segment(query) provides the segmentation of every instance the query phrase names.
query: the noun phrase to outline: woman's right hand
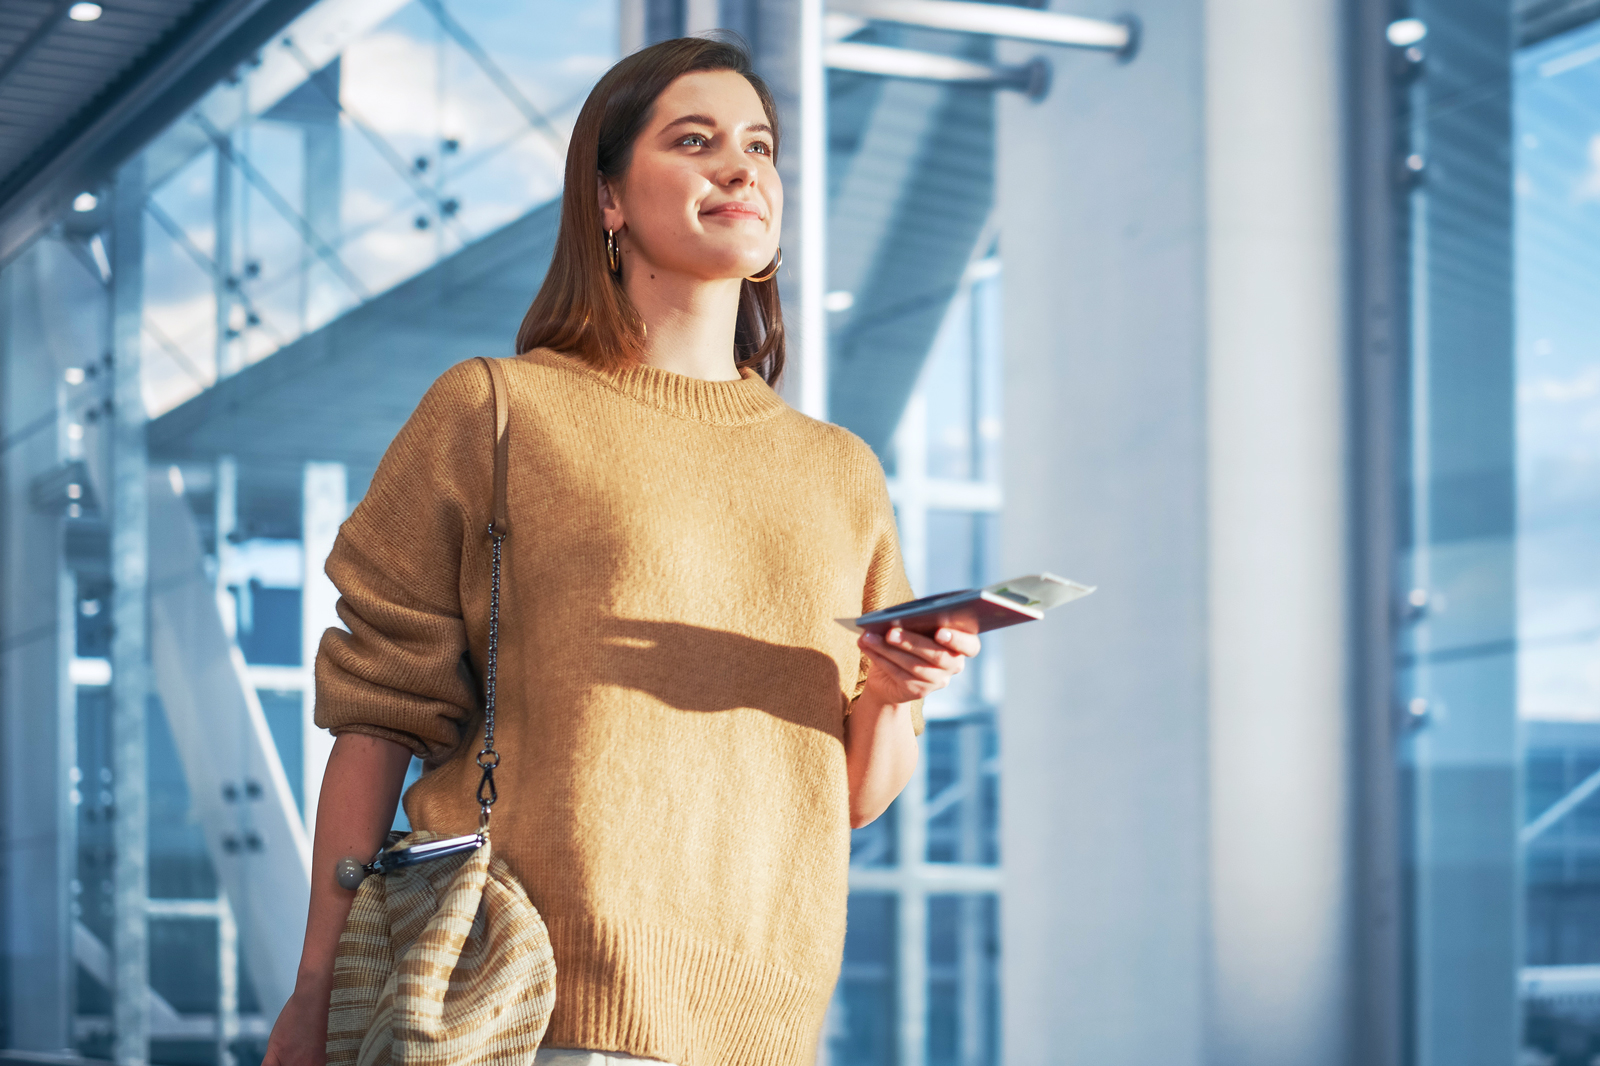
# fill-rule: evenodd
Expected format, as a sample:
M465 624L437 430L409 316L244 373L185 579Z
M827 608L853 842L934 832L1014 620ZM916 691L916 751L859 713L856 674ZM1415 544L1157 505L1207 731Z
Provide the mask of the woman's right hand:
M261 1066L325 1066L327 1031L330 997L329 990L308 989L298 984L275 1021Z

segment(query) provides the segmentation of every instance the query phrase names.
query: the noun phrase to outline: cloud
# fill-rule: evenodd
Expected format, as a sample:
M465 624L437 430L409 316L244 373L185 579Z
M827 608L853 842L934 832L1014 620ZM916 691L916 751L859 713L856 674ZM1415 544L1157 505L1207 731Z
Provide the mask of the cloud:
M1592 200L1600 200L1600 132L1590 138L1588 146L1588 168L1576 190L1576 197L1579 201Z
M1518 385L1518 399L1523 402L1535 402L1566 403L1600 396L1600 366L1591 367L1572 377L1564 379L1549 377L1537 378Z

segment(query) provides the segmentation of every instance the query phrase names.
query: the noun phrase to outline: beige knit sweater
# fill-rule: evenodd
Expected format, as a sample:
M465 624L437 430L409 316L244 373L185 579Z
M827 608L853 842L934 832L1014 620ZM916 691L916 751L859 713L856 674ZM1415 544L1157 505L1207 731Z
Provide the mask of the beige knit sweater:
M795 413L757 376L712 383L638 365L606 375L570 358L542 350L506 362L511 424L497 735L501 800L494 810L495 842L547 922L557 959L557 1002L545 1045L617 1051L688 1066L809 1064L839 967L845 928L849 834L843 719L866 674L852 635L833 620L909 599L883 474L872 452L853 434ZM407 744L429 763L404 800L413 826L460 834L476 827L474 752L482 736L479 687L488 629L493 403L487 369L468 361L441 376L398 435L327 561L347 631L328 630L316 664L316 723L337 733L362 732Z

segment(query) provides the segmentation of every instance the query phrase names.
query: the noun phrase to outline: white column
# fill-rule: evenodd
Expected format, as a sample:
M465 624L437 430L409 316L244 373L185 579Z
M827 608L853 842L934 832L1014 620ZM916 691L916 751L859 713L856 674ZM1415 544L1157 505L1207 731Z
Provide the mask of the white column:
M1214 1060L1236 1066L1309 1066L1343 1061L1347 1025L1345 975L1348 932L1347 567L1344 232L1341 56L1344 6L1333 0L1264 5L1252 0L1210 0L1206 6L1208 419L1212 1028Z
M305 676L303 695L303 776L304 814L308 834L314 834L317 802L324 772L333 744L332 735L314 724L314 665L321 638L326 629L340 625L336 610L337 591L323 570L348 508L347 473L343 463L308 462L303 470L303 506L302 663Z
M826 285L827 180L826 175L826 72L823 62L823 0L755 0L756 65L772 89L786 136L777 161L785 192L785 213L782 240L784 264L778 275L787 333L787 365L781 391L791 406L815 418L827 417L827 320L822 301Z
M798 266L798 345L792 350L797 357L799 411L820 419L827 418L828 374L827 324L824 300L826 290L827 170L827 118L826 73L823 61L823 0L800 0L798 36L799 92L800 218L796 230L801 257Z
M717 29L720 25L720 12L721 0L685 0L685 35L693 36Z
M992 635L1004 648L1005 702L1001 712L1003 1045L1006 1062L1033 1066L1199 1066L1206 1061L1206 733L1204 363L1203 9L1189 0L1138 0L1145 45L1130 64L1102 56L1054 53L1055 84L1037 104L1007 92L997 100L997 208L1001 233L1005 397L1001 574L1051 570L1099 585L1100 592L1045 619ZM1004 62L1025 62L1038 48L1010 43L997 49ZM1073 13L1110 15L1126 7L1073 5Z

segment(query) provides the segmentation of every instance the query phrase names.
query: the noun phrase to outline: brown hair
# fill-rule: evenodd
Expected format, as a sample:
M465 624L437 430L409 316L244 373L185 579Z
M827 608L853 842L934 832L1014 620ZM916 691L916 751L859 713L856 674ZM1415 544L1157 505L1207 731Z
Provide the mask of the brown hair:
M543 347L574 354L599 367L612 367L636 355L642 346L645 325L609 266L596 177L619 178L626 173L634 144L649 119L658 96L679 76L698 71L732 71L745 77L757 93L774 133L774 159L778 148L778 117L770 90L753 69L748 51L734 39L679 38L660 42L622 59L602 77L583 104L569 142L559 230L549 270L517 333L517 353ZM735 332L736 365L755 369L770 385L780 378L785 362L785 339L776 275L764 282L742 282Z

